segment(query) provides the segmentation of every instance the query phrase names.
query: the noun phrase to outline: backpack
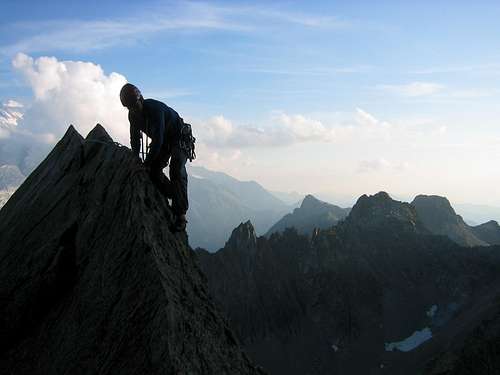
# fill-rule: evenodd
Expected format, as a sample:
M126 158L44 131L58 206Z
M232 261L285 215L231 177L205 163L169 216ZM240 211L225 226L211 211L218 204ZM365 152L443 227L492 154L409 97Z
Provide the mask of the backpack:
M195 144L196 138L192 134L192 129L190 124L183 122L181 127L179 144L180 148L184 151L188 159L192 162L196 157L195 148Z

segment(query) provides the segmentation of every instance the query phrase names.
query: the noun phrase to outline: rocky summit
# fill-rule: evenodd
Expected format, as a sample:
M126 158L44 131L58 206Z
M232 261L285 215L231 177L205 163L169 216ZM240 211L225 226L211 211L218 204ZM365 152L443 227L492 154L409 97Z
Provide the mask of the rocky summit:
M287 214L270 228L266 235L267 237L273 233L282 232L287 228L293 227L301 234L311 235L315 228L325 229L330 227L337 223L348 215L349 209L339 207L335 205L324 202L311 195L307 195L303 200L300 207L294 209L292 213Z
M457 215L447 198L433 195L418 195L411 204L414 206L425 227L432 233L440 235L445 235L459 244L465 246L476 246L487 245L487 243L477 236L471 228L464 221L461 216Z
M168 203L153 186L139 160L126 148L115 143L99 124L84 138L71 126L48 156L17 190L0 212L0 374L257 374L262 372L252 365L240 348L236 338L210 299L205 278L196 264L194 254L183 235L170 233L169 227L173 219Z

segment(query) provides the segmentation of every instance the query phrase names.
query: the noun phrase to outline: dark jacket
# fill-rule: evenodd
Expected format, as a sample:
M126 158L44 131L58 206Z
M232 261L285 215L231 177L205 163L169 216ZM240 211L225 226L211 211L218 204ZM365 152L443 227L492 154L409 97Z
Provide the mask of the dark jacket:
M179 142L180 133L183 121L176 111L159 101L152 99L145 99L143 103L143 116L137 119L133 113L129 112L130 129L130 139L132 151L139 156L141 135L140 131L144 132L151 140L150 150L146 158L145 163L150 163L157 158L162 150L171 149L173 145Z

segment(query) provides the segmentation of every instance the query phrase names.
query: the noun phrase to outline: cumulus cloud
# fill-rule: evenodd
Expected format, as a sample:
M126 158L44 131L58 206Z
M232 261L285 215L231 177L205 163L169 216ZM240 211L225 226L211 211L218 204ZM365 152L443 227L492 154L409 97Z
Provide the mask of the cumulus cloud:
M291 134L293 138L297 142L307 142L311 141L330 142L335 139L335 130L332 128L327 126L320 121L308 118L300 114L293 115L289 115L285 113L279 113L275 118L282 127L282 130Z
M358 124L363 125L369 127L377 127L390 128L391 124L385 121L381 121L371 114L360 108L356 108L355 114L356 112L355 118Z
M417 97L426 96L430 95L435 94L443 90L445 86L437 83L429 82L410 82L412 83L397 85L378 85L377 88L390 93L397 95L408 97Z
M71 61L60 61L54 57L41 57L36 59L19 52L12 61L13 67L23 78L34 94L32 101L24 104L12 99L5 101L0 108L0 164L14 164L19 166L25 173L37 165L47 152L72 123L84 137L98 122L104 125L114 139L122 143L128 143L129 132L127 113L119 101L119 90L127 80L123 75L116 73L106 74L100 66L91 62Z
M202 121L197 124L197 130L203 142L210 146L222 148L272 147L281 146L285 146L297 143L312 142L332 142L335 138L335 130L331 127L327 126L320 121L306 117L300 114L289 114L281 112L274 112L267 123L261 126L249 125L236 125L230 120L221 115L216 116L211 118L207 121Z
M105 126L116 140L123 142L127 141L128 129L127 113L122 106L118 98L120 89L127 80L123 75L117 73L105 74L100 66L90 62L72 61L60 61L53 57L42 57L35 59L25 54L18 53L13 61L13 66L22 75L33 91L34 101L25 114L23 129L35 134L53 135L56 139L60 137L71 123L84 135L94 127L97 122Z

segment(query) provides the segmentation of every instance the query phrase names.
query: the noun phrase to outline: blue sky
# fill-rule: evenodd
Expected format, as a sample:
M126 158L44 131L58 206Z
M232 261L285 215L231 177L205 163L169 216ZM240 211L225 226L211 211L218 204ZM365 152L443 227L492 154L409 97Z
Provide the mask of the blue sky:
M500 73L500 3L492 1L471 3L463 1L309 2L164 2L89 1L73 3L54 1L48 3L4 0L0 17L0 102L4 103L4 111L20 111L24 114L9 131L0 132L0 145L19 141L20 133L44 134L44 143L54 142L70 122L77 122L84 134L94 120L106 123L115 137L126 143L122 114L112 95L123 79L137 84L147 96L156 97L174 108L197 128L201 154L197 162L210 168L222 170L243 179L255 179L271 189L318 193L332 199L351 199L361 194L384 190L407 199L420 192L445 195L455 201L500 205L498 162L500 158L500 131L499 127ZM91 119L86 112L96 107L111 108L114 115L97 110ZM69 61L81 61L92 65L67 65ZM24 107L5 106L10 100ZM96 101L81 96L94 94ZM100 65L101 73L91 70ZM50 111L61 108L57 116Z

